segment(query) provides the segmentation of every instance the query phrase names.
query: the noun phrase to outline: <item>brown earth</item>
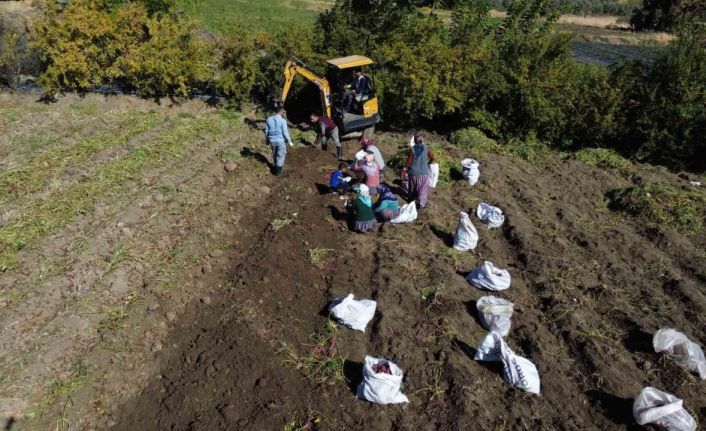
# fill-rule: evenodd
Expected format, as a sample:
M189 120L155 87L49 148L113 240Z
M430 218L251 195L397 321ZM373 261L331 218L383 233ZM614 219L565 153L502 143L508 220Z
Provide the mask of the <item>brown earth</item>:
M177 430L278 429L293 420L302 425L310 417L320 418L323 429L528 429L632 429L631 399L647 384L676 393L701 420L706 412L702 382L651 351L651 334L662 326L677 327L698 340L704 329L704 268L703 239L649 230L604 210L604 193L627 182L613 173L596 171L573 159L539 169L520 161L490 155L482 159L482 182L475 189L462 182L434 191L431 206L414 225L400 226L385 225L369 235L350 234L339 219L340 202L334 197L316 193L314 188L332 162L330 156L308 147L290 157L288 175L273 188L270 202L250 225L260 238L228 270L229 287L211 306L195 302L186 321L170 337L169 345L175 346L159 375L141 396L124 406L115 429ZM513 287L502 295L518 305L508 342L520 353L536 363L542 379L542 396L531 396L507 386L496 369L473 361L474 349L484 334L475 318L474 303L484 293L466 284L463 274L486 259L512 271ZM312 335L327 322L322 310L329 299L349 293L378 300L378 313L366 335L341 328L335 341L338 354L346 358L344 369L347 383L316 385L278 354L282 342L290 343L301 354L312 354ZM366 354L393 358L406 372L404 392L410 396L410 405L382 407L355 399L353 389L360 379L361 363ZM481 229L481 243L474 254L457 253L448 249L458 213L481 200L497 203L507 212L507 224L500 230ZM306 259L311 248L333 249L333 257L322 271ZM291 218L293 223L275 231L267 226L267 220ZM436 297L431 303L422 299L424 289L435 289Z
M3 332L0 354L0 410L9 430L190 430L285 429L316 422L321 429L425 430L476 429L632 430L631 400L647 384L676 394L701 423L706 416L703 382L651 350L651 335L661 327L675 327L703 345L706 269L704 232L689 236L649 225L606 209L605 194L637 180L552 154L539 163L445 147L452 161L475 155L481 162L481 181L475 188L459 180L433 190L430 207L411 225L383 225L366 236L347 231L342 200L324 193L325 174L336 165L331 155L307 145L290 151L284 179L268 175L265 149L256 121L223 119L213 109L195 106L155 108L127 99L70 100L19 115L23 122L66 115L78 103L112 111L157 109L160 120L147 132L138 131L117 149L96 152L94 163L110 164L158 136L184 126L186 147L177 155L165 155L160 164L118 184L120 194L108 194L62 229L19 253L17 266L0 276ZM508 344L537 365L542 381L542 396L532 396L508 386L497 368L473 361L475 349L485 333L477 321L474 302L485 293L465 283L464 275L486 259L511 271L513 286L500 294L517 305ZM349 293L378 301L378 311L365 334L339 326L324 345L327 359L345 359L342 379L308 376L302 360L322 354L314 338L327 325L326 302ZM392 358L405 372L403 392L411 398L409 405L377 406L354 398L364 355ZM499 205L508 216L502 229L488 230L472 215L482 240L473 254L450 249L459 211L474 211L480 200ZM639 165L637 177L683 186L686 180L653 167ZM388 157L409 137L385 132L377 138ZM83 180L71 168L51 173L70 187L80 187ZM49 199L61 191L41 189L26 199ZM75 134L91 134L97 123L89 117ZM55 262L49 277L37 275L43 262ZM2 301L18 289L28 289L27 298ZM13 122L4 125L7 136L23 137ZM91 177L97 168L88 161L81 165ZM238 165L231 173L223 168L229 157ZM323 260L311 259L313 250L326 250ZM26 162L22 155L1 170ZM12 208L28 207L19 195ZM255 111L246 117L259 122L264 117ZM14 96L3 102L29 103ZM0 154L11 153L1 139Z

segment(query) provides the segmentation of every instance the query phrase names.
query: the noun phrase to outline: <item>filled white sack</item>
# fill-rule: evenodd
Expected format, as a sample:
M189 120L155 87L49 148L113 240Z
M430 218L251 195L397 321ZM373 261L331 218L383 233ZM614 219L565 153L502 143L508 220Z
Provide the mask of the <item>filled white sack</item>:
M455 235L453 248L462 251L467 251L475 249L477 245L479 237L477 232L470 219L469 215L464 212L460 212L460 216Z
M485 261L483 265L473 270L466 278L469 283L478 288L496 291L504 290L510 287L511 281L511 277L509 271L495 267L491 262Z
M475 185L478 182L480 174L479 167L479 162L471 158L467 158L461 161L462 169L462 173L463 177L467 180L471 186Z
M329 311L334 317L337 320L344 325L358 331L364 332L367 325L374 315L376 310L376 301L365 299L359 300L355 300L352 293L343 298L337 298L332 301L329 306Z
M411 203L403 205L400 209L399 215L390 221L390 222L395 224L408 223L416 220L418 215L415 202L411 202Z
M440 168L438 163L433 163L429 164L430 171L429 180L429 187L434 188L435 188L438 182L439 177L440 173Z
M483 327L488 330L496 332L504 337L509 333L511 326L511 319L514 309L514 304L504 299L491 296L483 296L475 303L479 314L479 319Z
M503 366L503 379L514 386L518 388L534 394L540 394L540 379L536 366L529 360L515 354L498 333L491 331L483 340L479 346L474 359L478 361L502 362Z
M367 154L365 151L366 150L361 150L357 152L354 157L355 157L356 160L363 160Z
M706 359L700 346L691 340L684 334L674 329L668 328L664 328L657 331L653 338L653 345L656 352L663 352L670 356L679 364L693 373L698 374L701 379L706 379Z
M652 387L645 387L634 401L633 408L633 414L634 418L638 424L643 425L652 424L669 431L695 431L697 427L695 420L683 407L683 401L671 394L664 392Z
M482 201L477 208L477 212L476 213L479 219L490 228L496 228L501 226L505 222L505 217L501 209L488 204Z
M363 379L357 388L357 398L380 404L385 404L408 403L409 399L405 395L401 393L401 387L404 374L402 370L394 363L383 359L370 356L366 356L363 371ZM376 373L372 366L385 363L389 366L391 374L383 373Z

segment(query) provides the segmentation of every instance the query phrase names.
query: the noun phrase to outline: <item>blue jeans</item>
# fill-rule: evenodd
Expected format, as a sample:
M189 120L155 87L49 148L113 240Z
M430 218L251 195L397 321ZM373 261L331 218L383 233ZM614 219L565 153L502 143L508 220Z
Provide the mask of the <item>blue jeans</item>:
M284 142L269 142L272 150L272 154L273 162L276 167L283 167L285 161L287 150L287 144Z

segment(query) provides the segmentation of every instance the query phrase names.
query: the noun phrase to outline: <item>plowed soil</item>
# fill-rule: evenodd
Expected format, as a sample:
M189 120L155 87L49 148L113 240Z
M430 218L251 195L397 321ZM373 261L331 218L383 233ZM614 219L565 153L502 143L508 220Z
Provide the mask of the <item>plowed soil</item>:
M178 346L157 379L138 399L127 405L117 429L183 430L278 429L293 420L301 426L311 417L320 418L323 429L634 429L631 413L632 398L647 384L678 394L699 418L705 413L702 382L651 351L651 333L663 326L679 328L698 340L704 331L704 257L697 239L647 230L604 211L604 193L625 181L571 160L545 170L493 156L482 159L482 184L473 188L462 182L434 191L431 207L413 225L385 225L367 235L350 234L338 218L340 202L334 197L313 191L332 158L315 148L305 148L290 158L288 175L274 187L270 203L251 225L260 237L246 252L247 258L229 270L230 288L212 305L195 304L186 326L172 334L171 344ZM511 271L514 285L503 295L518 306L509 340L517 352L536 362L542 379L542 396L530 396L503 383L498 369L472 361L476 345L484 334L476 319L475 302L483 293L465 283L465 272L487 259ZM378 314L366 334L340 329L335 343L339 354L348 359L344 368L347 383L315 384L277 353L281 342L293 344L300 354L312 354L312 335L327 322L322 310L329 299L350 293L378 301ZM410 405L382 407L354 399L365 354L393 358L406 372L404 392L410 396ZM504 228L492 231L480 226L481 243L473 254L449 251L457 213L484 199L500 205L508 215ZM332 249L332 256L322 271L308 262L307 251L313 248ZM291 217L292 223L274 232L264 221Z
M706 239L703 232L688 236L607 210L606 193L644 178L686 187L684 178L642 165L634 179L556 155L532 164L513 156L477 154L449 146L440 136L428 135L456 161L474 155L481 163L481 181L473 188L461 179L439 186L416 222L406 225L382 225L362 236L348 231L341 199L325 192L325 176L336 164L332 155L307 144L290 151L283 179L271 177L258 125L264 114L250 113L244 120L224 120L208 108L181 107L182 115L164 114L171 123L159 124L127 145L139 146L154 133L164 133L181 124L211 119L182 155L130 180L131 200L119 214L86 212L78 216L77 232L94 225L90 246L115 254L116 237L130 230L132 257L110 266L90 260L91 249L49 247L71 234L67 230L18 254L17 267L3 274L2 293L31 279L22 272L45 255L38 251L77 253L71 264L96 283L88 290L67 286L60 302L42 291L28 297L45 300L47 316L29 319L7 336L4 329L2 364L14 383L25 381L50 391L45 399L26 388L7 421L7 429L66 429L163 430L305 429L438 430L474 429L637 430L631 413L632 399L647 385L676 394L701 423L706 417L704 383L651 349L652 334L661 327L675 327L702 345L705 341ZM515 303L512 329L507 339L514 351L536 363L542 383L541 396L526 394L503 381L499 368L473 361L476 347L486 333L475 313L475 301L486 294L465 282L465 274L486 260L511 271L512 287L498 295ZM379 406L354 398L365 354L392 359L406 372L402 391L411 399L409 405ZM55 335L53 342L69 347L56 354L62 365L50 370L40 358L31 362L39 374L31 381L25 368L13 368L10 353L19 351L32 360L32 348L19 346L23 336L42 337L40 320L54 323L66 314L87 320L80 336ZM378 312L364 334L338 326L324 344L315 339L327 325L326 302L349 293L378 301ZM481 200L502 207L507 217L502 228L489 230L472 214L481 239L474 252L459 253L451 248L459 211L474 211ZM119 319L102 307L98 318L74 306L67 312L54 311L85 298L103 298L96 291L107 296L103 306L122 304L125 315ZM326 358L343 360L342 375L311 375L304 359L321 357L323 345ZM388 157L409 139L407 134L380 133L376 139ZM0 379L3 400L20 398ZM19 314L27 300L4 305ZM79 357L86 366L83 375L71 367ZM234 172L222 169L229 157L238 163ZM350 157L357 150L351 141L345 150ZM149 259L155 248L166 257ZM100 266L100 277L88 270ZM63 112L63 106L45 108Z

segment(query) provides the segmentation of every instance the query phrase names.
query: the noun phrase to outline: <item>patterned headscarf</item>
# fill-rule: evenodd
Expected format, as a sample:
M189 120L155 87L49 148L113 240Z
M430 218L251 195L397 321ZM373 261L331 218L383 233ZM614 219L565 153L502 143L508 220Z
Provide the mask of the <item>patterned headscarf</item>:
M397 195L391 191L391 189L385 184L383 183L378 186L377 190L380 195L380 200L383 201L387 200L392 201L397 201Z

